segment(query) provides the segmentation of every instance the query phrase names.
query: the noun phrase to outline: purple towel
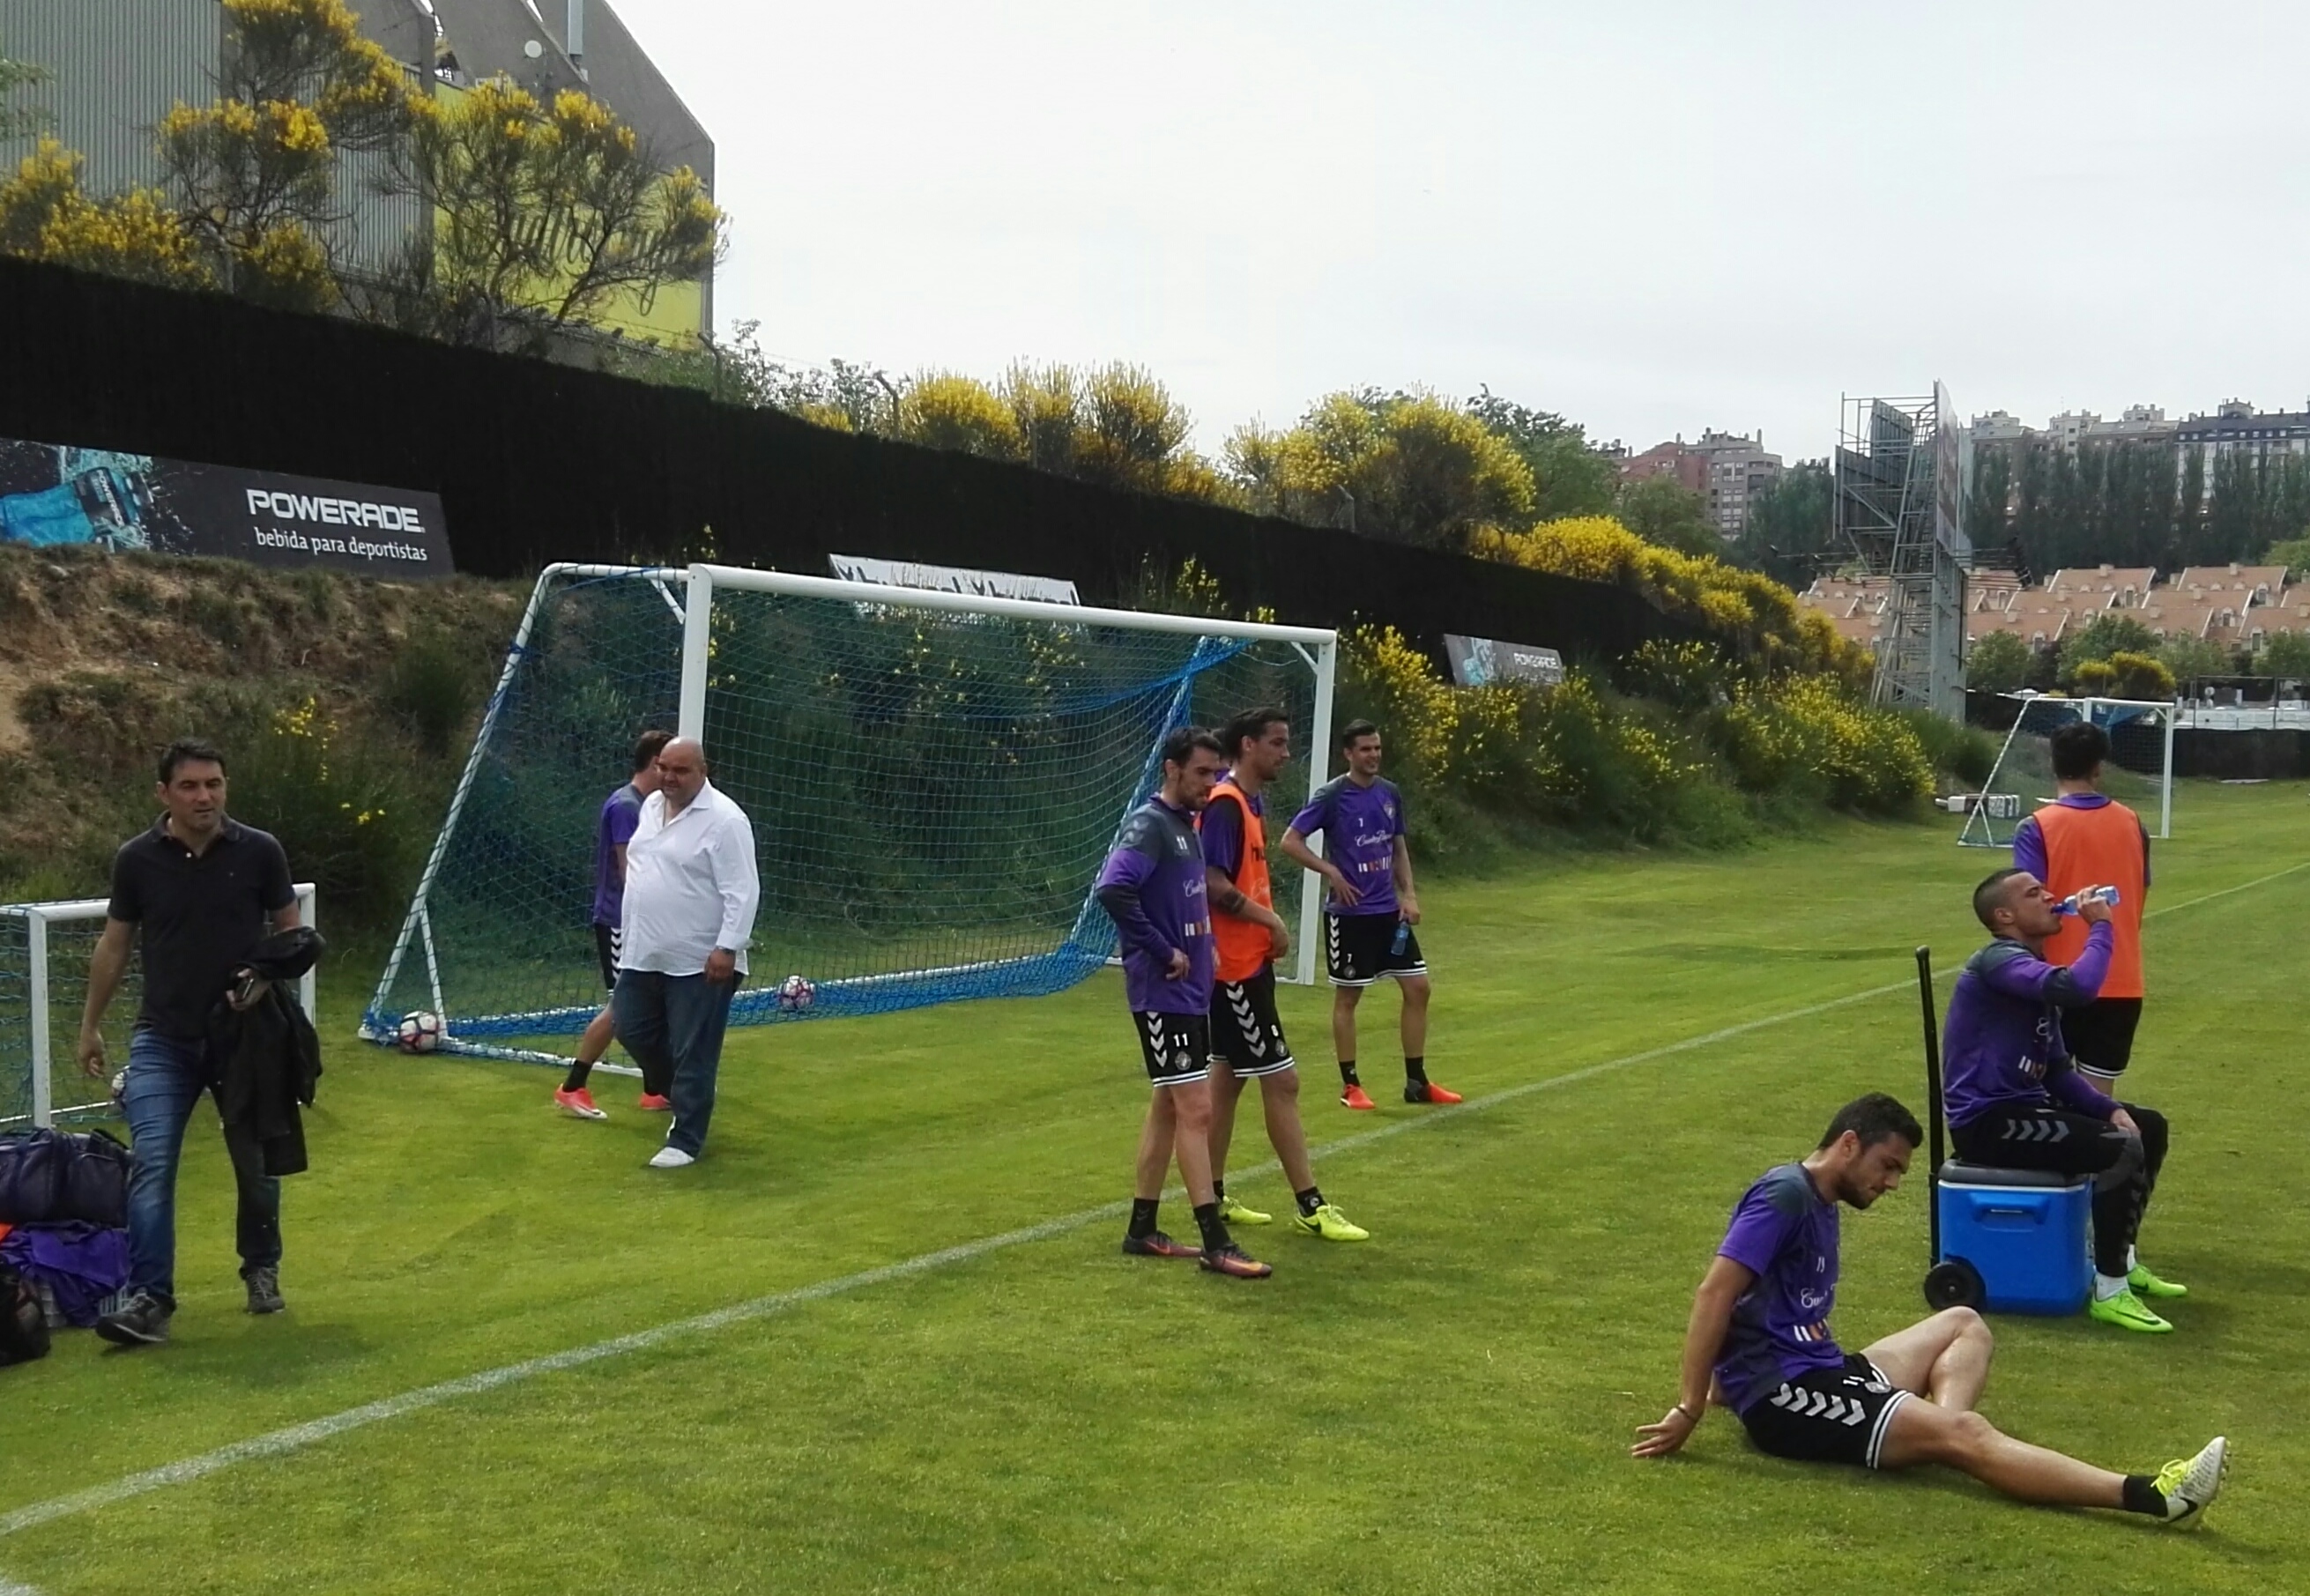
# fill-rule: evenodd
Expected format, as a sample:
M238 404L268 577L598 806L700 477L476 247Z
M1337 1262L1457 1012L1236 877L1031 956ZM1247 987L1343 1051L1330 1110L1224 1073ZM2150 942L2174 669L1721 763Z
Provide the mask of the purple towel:
M126 1231L71 1221L56 1224L20 1226L0 1239L0 1257L33 1282L48 1287L65 1322L75 1327L92 1327L106 1298L125 1288L129 1270Z

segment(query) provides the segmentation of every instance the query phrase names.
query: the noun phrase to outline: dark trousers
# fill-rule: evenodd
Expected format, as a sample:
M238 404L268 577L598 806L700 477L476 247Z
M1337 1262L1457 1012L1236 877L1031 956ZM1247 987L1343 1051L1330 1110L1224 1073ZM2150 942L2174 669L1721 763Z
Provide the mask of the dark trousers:
M695 1157L702 1151L714 1106L720 1054L736 981L709 982L703 974L675 976L651 971L621 969L611 1003L616 1037L642 1068L645 1089L671 1097L673 1115L666 1144Z
M192 1113L210 1078L206 1041L176 1038L142 1028L132 1037L123 1097L135 1158L127 1192L130 1289L146 1289L173 1307L176 1185L183 1138ZM280 1182L265 1175L262 1149L255 1141L228 1127L223 1135L238 1187L237 1245L244 1277L254 1268L278 1268L282 1252L280 1222Z
M2159 1113L2132 1103L2123 1106L2141 1128L2139 1138L2095 1118L2049 1106L1994 1106L1962 1126L1951 1126L1951 1139L1960 1158L1976 1165L2096 1176L2092 1207L2096 1270L2105 1276L2122 1277L2168 1146L2168 1123Z

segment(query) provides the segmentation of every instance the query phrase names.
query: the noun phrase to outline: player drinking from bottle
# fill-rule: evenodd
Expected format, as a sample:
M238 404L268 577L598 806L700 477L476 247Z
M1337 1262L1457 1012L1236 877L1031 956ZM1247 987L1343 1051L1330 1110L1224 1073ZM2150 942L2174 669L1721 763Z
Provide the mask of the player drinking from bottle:
M1213 956L1204 862L1194 824L1221 767L1221 744L1211 732L1183 726L1169 733L1161 749L1160 787L1154 798L1129 815L1093 889L1119 933L1126 997L1152 1090L1137 1157L1131 1218L1122 1246L1126 1255L1200 1259L1203 1269L1237 1278L1264 1278L1270 1267L1249 1258L1234 1244L1212 1192L1209 1137L1211 1123L1210 1011L1213 987ZM1177 1244L1156 1226L1160 1193L1175 1153L1201 1235L1199 1249Z
M1325 915L1327 971L1334 989L1333 1032L1343 1087L1341 1102L1353 1110L1376 1107L1358 1077L1356 1014L1362 991L1385 976L1396 980L1402 995L1401 1031L1406 1079L1404 1100L1412 1103L1455 1104L1462 1097L1426 1079L1424 1055L1430 984L1416 934L1420 915L1405 833L1403 800L1396 785L1378 776L1384 751L1380 731L1370 721L1356 720L1342 728L1338 741L1349 771L1316 791L1283 835L1281 849L1295 863L1323 876L1329 887ZM1319 857L1305 840L1324 834L1325 856Z
M1289 932L1272 907L1264 826L1264 793L1290 760L1290 726L1282 709L1259 707L1233 717L1220 732L1233 768L1213 787L1198 823L1212 915L1216 985L1211 1010L1212 1119L1210 1138L1212 1189L1221 1219L1232 1224L1266 1225L1272 1216L1247 1207L1226 1193L1224 1175L1239 1099L1246 1079L1258 1080L1267 1132L1296 1198L1295 1224L1309 1234L1339 1242L1364 1241L1369 1234L1325 1201L1314 1178L1299 1112L1298 1072L1276 1011L1274 961L1289 952Z
M1664 1458L1685 1445L1712 1402L1733 1408L1754 1445L1775 1457L1892 1470L1931 1462L1959 1470L2018 1500L2045 1505L2122 1509L2175 1525L2194 1527L2221 1487L2228 1451L2222 1437L2152 1475L2110 1472L2005 1436L1973 1410L1987 1378L1993 1342L1987 1325L1973 1309L1956 1306L1848 1354L1828 1330L1839 1275L1839 1204L1863 1210L1898 1186L1924 1136L1915 1118L1895 1098L1873 1093L1841 1108L1811 1156L1768 1170L1744 1193L1696 1296L1684 1340L1679 1399L1659 1422L1640 1427L1633 1455Z

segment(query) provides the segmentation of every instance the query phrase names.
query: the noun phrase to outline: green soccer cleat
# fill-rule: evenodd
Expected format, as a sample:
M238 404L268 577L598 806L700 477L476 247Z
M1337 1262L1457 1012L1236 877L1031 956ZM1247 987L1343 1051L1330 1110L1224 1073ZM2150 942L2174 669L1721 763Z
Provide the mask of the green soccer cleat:
M2088 1314L2090 1318L2129 1331L2142 1333L2167 1333L2175 1328L2171 1323L2147 1307L2130 1288L2106 1298L2096 1297L2089 1304Z
M2167 1500L2166 1523L2177 1528L2196 1528L2202 1521L2205 1510L2216 1499L2226 1475L2228 1460L2226 1438L2218 1436L2192 1459L2170 1461L2155 1477L2154 1487Z
M2170 1299L2186 1297L2190 1289L2184 1285L2165 1280L2155 1274L2145 1265L2137 1262L2129 1271L2126 1278L2131 1289L2140 1296Z
M1319 1205L1312 1213L1294 1214L1294 1223L1304 1232L1327 1241L1341 1242L1359 1242L1368 1239L1369 1232L1350 1221L1337 1207L1328 1203Z
M1219 1204L1219 1218L1229 1225L1264 1226L1273 1222L1272 1214L1254 1210L1244 1205L1230 1193L1220 1198Z

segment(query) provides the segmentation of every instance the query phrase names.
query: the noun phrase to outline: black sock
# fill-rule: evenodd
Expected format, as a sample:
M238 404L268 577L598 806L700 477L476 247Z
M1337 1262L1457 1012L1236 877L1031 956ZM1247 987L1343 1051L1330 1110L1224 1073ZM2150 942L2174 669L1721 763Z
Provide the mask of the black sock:
M1407 1083L1426 1084L1427 1080L1424 1071L1424 1055L1408 1055L1403 1063Z
M1232 1245L1230 1234L1219 1217L1217 1202L1213 1201L1195 1206L1193 1211L1201 1233L1203 1248L1207 1252L1222 1251Z
M1134 1237L1143 1238L1154 1233L1157 1227L1157 1219L1159 1199L1141 1199L1133 1198L1127 1234Z
M1344 1087L1351 1087L1359 1085L1355 1062L1351 1060L1342 1060L1339 1064L1340 1071Z
M569 1091L577 1091L586 1088L592 1065L589 1061L574 1061L565 1079L563 1089Z
M1215 1176L1212 1182L1212 1191L1214 1202L1218 1203L1224 1200L1224 1184L1223 1178Z
M2153 1477L2145 1475L2129 1475L2124 1478L2123 1487L2123 1506L2124 1510L2160 1518L2167 1518L2168 1511L2167 1498L2157 1488Z
M1308 1189L1294 1193L1301 1215L1311 1215L1324 1202L1319 1188L1312 1185Z

